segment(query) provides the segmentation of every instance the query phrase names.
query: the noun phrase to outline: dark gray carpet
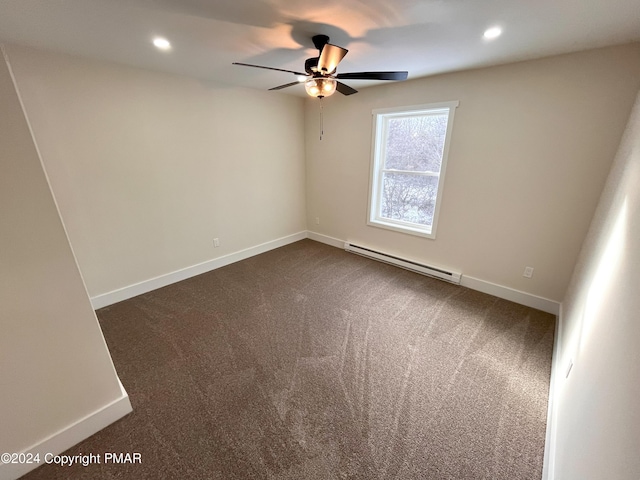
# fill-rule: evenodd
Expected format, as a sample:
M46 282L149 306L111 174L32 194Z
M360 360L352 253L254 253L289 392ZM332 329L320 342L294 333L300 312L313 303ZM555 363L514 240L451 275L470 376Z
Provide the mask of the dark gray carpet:
M550 369L555 316L354 255L308 239L97 311L118 373L133 402L134 412L66 453L141 452L141 465L44 466L28 475L28 479L161 478L174 479L455 479L528 480L541 478Z

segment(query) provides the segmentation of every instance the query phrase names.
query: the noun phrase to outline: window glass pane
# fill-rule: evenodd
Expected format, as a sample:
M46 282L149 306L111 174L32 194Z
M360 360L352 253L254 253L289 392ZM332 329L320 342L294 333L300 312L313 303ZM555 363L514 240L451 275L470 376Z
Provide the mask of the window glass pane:
M438 186L438 177L387 172L383 174L382 189L380 200L380 217L407 222L426 226L432 226Z
M445 141L448 113L439 113L426 115L392 118L388 119L386 146L386 156L383 168L412 171L423 171L440 172L443 150Z

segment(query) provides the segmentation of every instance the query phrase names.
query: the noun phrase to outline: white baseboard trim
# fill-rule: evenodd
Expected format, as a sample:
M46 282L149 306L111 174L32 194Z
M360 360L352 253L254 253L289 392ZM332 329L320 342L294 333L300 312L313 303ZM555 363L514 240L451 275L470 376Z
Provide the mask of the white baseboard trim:
M45 463L45 454L58 455L130 413L132 408L127 394L121 384L122 395L121 397L37 443L19 453L39 454L40 463L24 464L6 464L0 463L0 480L15 480Z
M523 305L531 307L558 316L560 303L549 299L524 292L490 282L465 275L463 274L460 285L507 300Z
M92 297L91 301L94 309L98 309L154 290L230 264L289 244L307 238L338 248L343 249L346 241L311 231L304 231L271 241L211 260L109 292ZM559 303L555 301L465 275L463 275L461 281L462 286L547 312L555 315L559 314Z
M561 330L563 315L563 311L562 304L560 304L559 313L556 319L554 342L553 348L548 403L548 407L543 465L542 480L554 480L555 476L555 468L556 436L557 425L556 416L556 408L555 397L557 390L556 384L558 380L561 370L559 365L561 354L559 350L561 342Z
M344 249L345 245L345 241L311 231L307 231L307 238L332 246L342 249Z
M105 307L154 290L225 266L286 245L307 238L307 231L297 233L242 250L198 264L112 291L91 297L91 302L94 310Z
M465 275L462 276L460 285L475 290L492 295L496 297L541 310L558 316L560 304L558 302L500 285ZM339 248L344 248L345 241L341 240L314 232L308 231L308 238L323 243Z

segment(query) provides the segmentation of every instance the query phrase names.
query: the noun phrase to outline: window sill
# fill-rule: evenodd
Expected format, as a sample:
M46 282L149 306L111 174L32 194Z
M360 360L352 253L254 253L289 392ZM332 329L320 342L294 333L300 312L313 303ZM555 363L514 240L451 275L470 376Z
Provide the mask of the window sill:
M386 229L402 233L431 239L435 239L435 231L431 228L423 228L413 227L405 225L401 225L396 223L388 222L378 219L371 219L366 223L370 226Z

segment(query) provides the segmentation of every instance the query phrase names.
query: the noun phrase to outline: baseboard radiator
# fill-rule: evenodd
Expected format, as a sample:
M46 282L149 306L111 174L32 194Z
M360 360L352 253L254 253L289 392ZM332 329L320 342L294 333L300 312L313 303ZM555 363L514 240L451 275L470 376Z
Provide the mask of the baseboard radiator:
M406 269L420 274L440 279L455 284L460 284L461 273L447 271L443 269L422 264L395 256L380 252L371 249L345 242L345 250L359 255L374 259Z

